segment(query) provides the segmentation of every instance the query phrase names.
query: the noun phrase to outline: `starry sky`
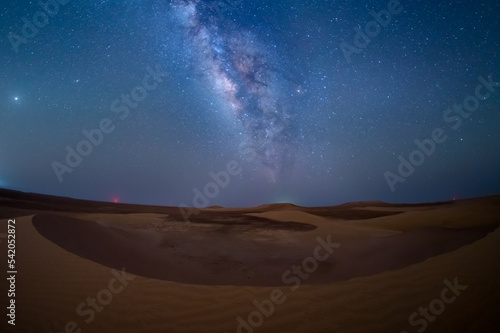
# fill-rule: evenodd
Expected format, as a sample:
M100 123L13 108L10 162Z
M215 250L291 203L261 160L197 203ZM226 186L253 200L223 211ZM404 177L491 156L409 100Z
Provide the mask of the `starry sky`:
M467 1L227 0L113 1L46 0L38 1L2 1L0 20L0 187L25 191L86 199L172 206L254 206L266 203L288 202L306 206L324 206L352 201L425 202L500 194L500 3L496 1Z

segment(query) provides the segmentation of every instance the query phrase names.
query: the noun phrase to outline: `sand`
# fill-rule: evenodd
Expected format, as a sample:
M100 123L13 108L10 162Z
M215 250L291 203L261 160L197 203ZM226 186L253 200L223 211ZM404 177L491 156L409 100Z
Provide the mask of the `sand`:
M427 321L424 332L499 332L500 278L500 196L428 205L403 206L374 203L359 203L337 207L310 209L291 205L263 206L252 209L206 209L190 225L181 220L174 210L138 209L133 213L122 207L115 211L78 208L83 202L71 203L71 209L38 207L34 211L16 203L15 210L3 201L0 210L15 215L18 271L16 286L16 326L7 325L5 318L0 325L3 332L64 332L68 322L75 322L74 332L91 332L239 332L275 332L416 332L423 324L411 326L408 317L441 296L447 281L468 286L432 321ZM88 324L89 315L77 314L77 307L83 303L85 310L88 296L103 300L111 282L122 268L130 275L122 291L110 294L112 298ZM338 245L328 256L324 246L319 253L325 258L304 280L291 273L292 267L314 257L318 237ZM273 294L280 295L281 304L274 304L272 314L258 316L255 303L268 305ZM263 319L254 327L239 324L238 318L247 322L251 313L251 320ZM4 234L7 218L0 220ZM282 275L288 271L288 280L283 281ZM5 280L1 288L7 290Z

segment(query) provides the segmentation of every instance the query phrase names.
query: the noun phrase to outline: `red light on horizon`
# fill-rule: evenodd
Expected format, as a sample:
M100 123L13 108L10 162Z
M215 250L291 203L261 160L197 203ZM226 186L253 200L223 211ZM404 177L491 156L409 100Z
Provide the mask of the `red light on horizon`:
M115 199L114 202L117 203L118 203L118 199Z

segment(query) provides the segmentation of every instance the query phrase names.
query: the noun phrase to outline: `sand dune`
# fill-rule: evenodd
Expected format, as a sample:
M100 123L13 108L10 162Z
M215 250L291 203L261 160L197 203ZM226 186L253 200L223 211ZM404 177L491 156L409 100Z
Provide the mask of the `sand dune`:
M500 221L500 197L418 206L360 203L338 207L312 209L287 206L279 208L239 210L215 209L203 211L193 223L187 225L174 210L161 208L101 207L97 204L91 209L82 202L65 201L61 204L40 202L35 211L19 196L12 209L6 201L0 201L1 213L16 213L18 277L16 285L17 320L15 328L2 321L0 327L1 332L64 332L69 321L85 332L251 332L239 324L238 317L245 321L257 310L255 303L264 304L274 290L280 290L286 298L282 304L275 304L272 314L255 327L251 327L252 332L334 332L351 333L374 332L416 332L423 326L411 325L409 317L441 297L445 279L468 287L438 315L426 323L425 332L500 332L500 283L500 229L495 229ZM294 289L295 284L280 281L282 273L313 254L318 237L326 238L341 245ZM135 277L101 309L89 323L77 311L78 306L106 291L113 276L112 268L133 273ZM6 291L5 280L0 287Z
M147 277L183 283L210 285L277 286L283 284L282 274L294 265L301 263L302 259L313 255L314 244L296 245L292 248L284 244L277 238L257 241L259 229L248 235L242 235L238 229L229 231L221 227L210 233L192 226L189 237L196 237L195 245L190 239L181 239L184 234L171 232L165 233L151 230L121 229L103 226L95 222L49 214L41 214L33 217L33 224L39 233L62 248L79 256L116 269L127 267L129 273ZM342 249L323 262L321 274L313 274L304 284L326 283L346 280L357 277L367 276L394 269L402 268L422 261L430 257L450 252L484 237L495 229L496 225L492 226L456 229L429 227L406 232L386 237L375 237L341 243ZM195 236L201 232L205 232L202 239Z

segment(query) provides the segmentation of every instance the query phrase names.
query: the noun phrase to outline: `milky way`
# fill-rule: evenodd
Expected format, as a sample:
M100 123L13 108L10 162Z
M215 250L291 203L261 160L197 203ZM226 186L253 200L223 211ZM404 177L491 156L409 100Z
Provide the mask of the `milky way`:
M287 98L286 92L292 90L295 83L293 79L281 73L278 56L269 51L270 47L262 44L250 31L239 29L237 24L220 14L219 2L194 1L177 1L172 4L172 13L183 29L182 33L188 39L186 54L188 53L196 71L201 72L214 93L224 105L227 115L232 122L234 131L241 135L241 140L237 149L242 158L252 163L258 171L262 172L273 182L277 181L281 174L293 165L295 151L297 146L296 133L293 125L294 111Z
M229 207L245 207L285 201L307 206L326 206L350 201L431 202L500 193L500 90L495 82L500 82L500 1L461 1L243 0L172 0L70 1L44 15L46 4L56 1L36 1L5 1L0 27L0 100L0 186L18 190L88 199L175 206L193 201L193 189L202 189L232 161L238 162L242 170L208 204ZM66 172L62 184L53 169L54 161L67 163L69 152L87 139L83 133L93 133L109 117L114 130L89 152L79 167ZM463 124L455 130L443 118L454 105L475 96L480 77L487 79L492 76L491 95L472 114L460 115ZM136 94L148 68L161 67L167 74L143 99ZM109 107L121 96L142 99L124 121ZM426 142L442 127L448 139L425 154L414 142ZM408 178L399 171L403 158L425 156ZM342 46L347 44L356 48L349 62ZM388 172L402 178L387 178Z

